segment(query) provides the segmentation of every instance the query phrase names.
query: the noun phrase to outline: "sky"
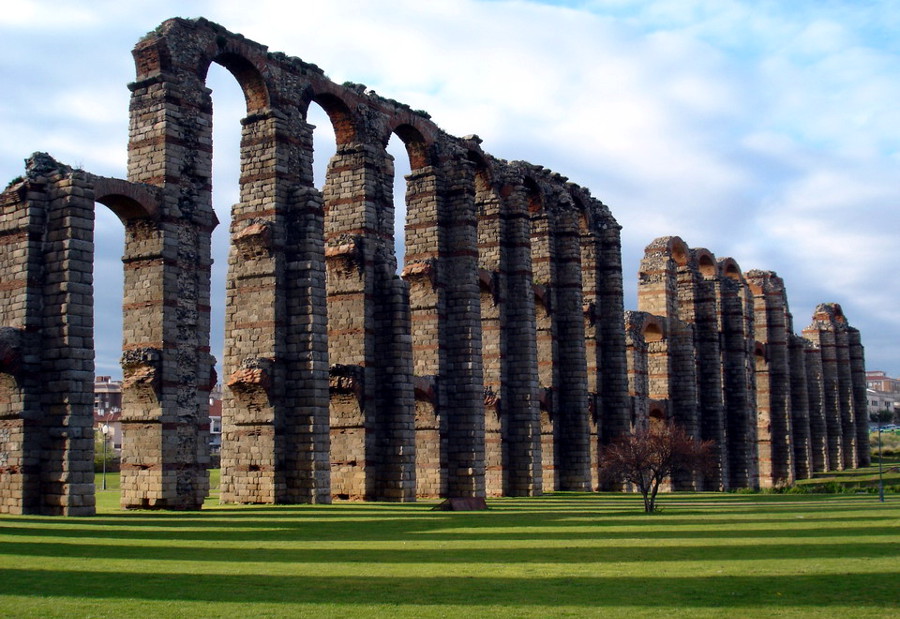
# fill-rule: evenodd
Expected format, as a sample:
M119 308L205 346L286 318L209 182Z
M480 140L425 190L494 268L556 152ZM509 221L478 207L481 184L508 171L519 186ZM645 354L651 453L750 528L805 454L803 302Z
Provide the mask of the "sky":
M622 228L626 309L637 309L636 280L643 249L657 236L678 235L691 247L706 247L718 257L732 256L744 270L773 270L784 279L796 333L808 325L817 303L840 302L850 323L861 331L868 367L900 377L900 234L900 36L900 0L741 1L737 0L368 0L142 1L5 0L0 16L0 187L24 172L24 159L34 151L48 152L60 161L103 176L126 177L129 83L135 76L131 50L138 40L169 17L204 17L269 47L320 66L334 82L362 82L380 94L429 112L434 122L453 135L479 134L485 151L502 159L528 161L553 169L581 185L609 206ZM214 301L223 295L228 209L237 199L237 144L243 101L236 83L224 69L214 67L209 76L214 108L214 207L222 223L215 234ZM96 314L97 373L119 376L122 227L104 207L97 213ZM320 109L314 112L317 180L334 148L334 138ZM221 311L214 309L213 354L221 358ZM391 142L400 174L404 172L403 149Z

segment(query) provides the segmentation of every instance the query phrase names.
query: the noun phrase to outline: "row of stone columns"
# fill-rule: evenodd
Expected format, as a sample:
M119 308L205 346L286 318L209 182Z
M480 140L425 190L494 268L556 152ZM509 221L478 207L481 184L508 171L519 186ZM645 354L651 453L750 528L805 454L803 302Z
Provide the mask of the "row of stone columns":
M529 496L552 490L588 490L598 487L597 463L604 444L653 418L672 418L695 436L716 442L719 468L705 480L689 474L672 481L677 488L724 488L786 482L800 471L863 462L859 382L864 370L858 333L846 327L839 309L824 309L804 342L793 338L782 285L772 273L744 277L733 261L689 248L677 238L654 241L641 265L640 314L629 314L626 340L619 227L606 206L566 178L530 163L501 161L483 152L478 137L453 138L422 114L353 84L334 85L318 67L276 52L205 20L170 19L134 48L137 77L131 88L128 180L101 179L46 160L30 162L28 178L2 196L10 214L0 218L7 272L24 274L3 284L0 307L3 408L0 424L0 478L0 510L87 514L93 510L90 470L92 222L95 201L117 212L125 230L124 276L122 505L128 507L191 509L200 507L208 490L208 393L217 378L210 346L210 236L218 221L211 206L212 104L204 78L212 61L227 67L244 91L248 116L242 121L240 199L232 208L226 292L221 500L240 503L328 502L334 498L407 501L420 497ZM393 161L384 148L393 134L405 143L412 172L406 177L405 268L397 274ZM312 184L313 130L305 115L313 101L325 109L335 130L337 149L321 192ZM40 391L39 375L52 370L59 380ZM809 422L807 448L791 428Z
M857 329L849 327L838 304L821 304L802 337L795 335L783 281L774 272L753 270L743 274L731 258L716 260L707 249L690 249L679 237L662 237L649 245L642 260L639 289L639 313L628 315L630 387L638 419L650 419L654 408L698 438L712 441L718 467L703 480L688 478L672 480L676 487L715 489L785 485L823 470L851 468L868 463L868 452L863 351Z

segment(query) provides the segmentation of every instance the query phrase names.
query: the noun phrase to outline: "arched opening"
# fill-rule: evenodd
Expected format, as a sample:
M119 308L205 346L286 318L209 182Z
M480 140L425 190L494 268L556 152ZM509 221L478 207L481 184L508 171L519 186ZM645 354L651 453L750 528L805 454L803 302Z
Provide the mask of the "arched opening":
M207 68L207 75L203 76L206 80L207 87L213 88L213 84L221 87L225 83L220 76L213 79L210 83L209 68L217 72L215 65L225 68L239 85L243 102L241 108L248 116L259 113L268 107L269 103L268 90L258 69L247 59L239 54L231 52L224 52L217 55L214 59L214 64Z
M408 246L407 230L419 230L427 219L421 219L418 190L404 179L410 178L428 165L428 147L422 134L414 126L403 124L394 129L387 144L387 152L393 157L394 169L393 189L395 218L394 225L394 240L397 259L397 272L402 273L407 261L407 253L418 254L422 246L416 234L412 234L412 248Z
M689 258L689 250L686 244L679 237L674 237L671 242L670 247L671 245L670 253L672 260L679 266L683 266L687 265Z
M212 170L212 208L219 222L212 232L211 238L210 301L210 352L216 360L216 375L221 378L212 387L209 398L210 428L209 438L211 468L219 468L224 437L222 412L223 386L221 377L225 377L226 285L231 238L232 207L241 201L240 185L241 163L241 121L248 112L250 103L236 78L240 74L247 80L250 68L232 58L228 64L211 64L207 73L206 85L212 91L213 107L212 137L213 145ZM211 487L210 491L215 496L218 488ZM231 73L232 67L240 72L236 75Z
M120 360L122 353L123 325L123 270L122 257L124 253L124 234L123 225L115 213L105 207L95 208L94 241L95 251L93 283L94 287L94 316L95 376L109 376L113 380L121 380L121 369Z
M722 272L725 277L734 281L739 282L742 280L742 275L739 267L735 261L731 259L726 259L722 265Z
M120 363L123 347L124 279L122 258L124 254L125 238L123 223L114 212L99 203L94 208L94 262L93 267L94 383L93 430L95 458L101 458L104 476L96 491L107 490L107 475L116 473L122 446L122 368Z
M306 121L315 127L313 131L313 175L315 187L323 192L326 182L328 165L335 155L338 142L337 135L331 119L325 109L316 102L311 102L307 110ZM345 126L347 121L340 120L341 126ZM341 113L340 118L345 117Z
M664 337L663 329L657 322L647 322L643 330L644 341L648 343L661 341Z
M407 216L407 205L406 201L407 189L406 177L412 173L412 168L410 156L406 146L398 134L391 134L386 150L393 160L393 177L392 192L394 211L394 253L397 264L395 272L400 274L405 263L406 241L405 223Z
M717 272L715 261L711 254L704 252L699 255L698 262L698 269L703 277L706 279L710 279L714 278Z

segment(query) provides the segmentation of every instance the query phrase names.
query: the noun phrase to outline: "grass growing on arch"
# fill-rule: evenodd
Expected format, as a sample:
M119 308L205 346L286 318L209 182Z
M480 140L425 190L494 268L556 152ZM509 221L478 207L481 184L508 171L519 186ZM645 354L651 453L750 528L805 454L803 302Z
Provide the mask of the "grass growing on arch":
M270 616L368 616L415 617L504 615L522 617L613 615L657 617L786 616L883 617L897 614L900 579L900 500L893 494L884 505L869 495L794 495L680 494L661 497L662 514L643 515L639 495L558 493L539 498L490 500L490 511L466 513L430 511L433 504L338 504L330 506L218 506L211 502L201 513L121 512L113 490L100 497L100 513L94 518L0 517L0 615L22 617Z

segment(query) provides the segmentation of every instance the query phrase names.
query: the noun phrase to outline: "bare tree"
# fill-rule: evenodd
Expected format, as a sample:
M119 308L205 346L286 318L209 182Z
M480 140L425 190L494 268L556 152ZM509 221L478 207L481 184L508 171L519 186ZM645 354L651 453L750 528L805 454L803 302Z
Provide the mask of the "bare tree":
M707 472L713 463L712 452L713 441L700 441L691 437L680 427L672 423L651 425L650 429L642 429L620 436L605 447L600 459L600 472L604 479L611 482L625 482L633 484L643 495L645 513L655 512L657 493L663 481L674 473L680 471Z

